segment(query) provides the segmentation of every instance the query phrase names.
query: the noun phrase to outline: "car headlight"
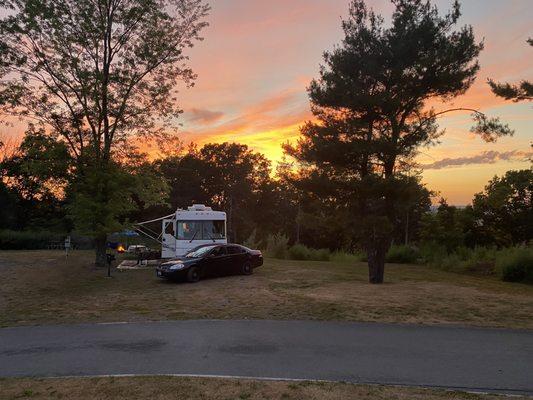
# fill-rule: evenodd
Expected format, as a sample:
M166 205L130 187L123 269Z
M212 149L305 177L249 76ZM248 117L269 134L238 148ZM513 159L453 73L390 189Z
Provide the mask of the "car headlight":
M183 268L186 266L182 263L176 263L178 264L171 265L169 269L172 271L184 269Z

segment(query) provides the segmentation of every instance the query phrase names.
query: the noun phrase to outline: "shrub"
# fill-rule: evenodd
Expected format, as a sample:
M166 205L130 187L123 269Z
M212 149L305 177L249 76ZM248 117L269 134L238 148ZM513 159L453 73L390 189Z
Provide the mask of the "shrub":
M359 252L353 253L342 251L336 251L330 255L330 260L336 262L343 262L352 263L364 261L365 256L366 257L363 253Z
M315 261L329 261L330 259L330 253L329 249L310 249L310 258L308 259Z
M304 245L300 244L295 244L288 249L288 257L293 260L309 260L311 257L311 252L309 248Z
M408 263L415 263L419 260L419 255L417 250L411 247L403 245L393 245L387 253L386 258L386 262L393 263L401 263L399 264Z
M47 232L25 231L0 230L0 249L5 250L24 250L43 249L47 249L51 241L60 241L64 240L64 235Z
M513 282L524 282L533 283L533 248L510 248L499 253L496 259L496 266L501 276L502 280Z
M496 256L496 250L493 248L477 247L473 249L468 249L462 250L459 254L463 254L464 261L462 267L465 270L469 272L481 273L482 274L489 275L494 273L495 262Z
M419 247L419 253L421 261L425 263L432 263L437 260L441 260L449 255L448 254L445 246L434 242L422 242Z
M447 271L459 270L463 262L460 257L456 253L452 253L442 257L438 259L436 258L430 262L430 265Z
M288 249L288 258L294 260L299 260L322 261L330 261L330 251L327 249L315 249L309 248L302 244L295 244Z
M257 233L255 228L250 235L243 243L244 246L249 248L252 249L257 249L261 248L261 244L259 240L257 238Z
M283 259L287 258L288 252L288 241L289 241L288 237L281 233L273 234L268 236L267 241L267 246L266 253L271 257Z

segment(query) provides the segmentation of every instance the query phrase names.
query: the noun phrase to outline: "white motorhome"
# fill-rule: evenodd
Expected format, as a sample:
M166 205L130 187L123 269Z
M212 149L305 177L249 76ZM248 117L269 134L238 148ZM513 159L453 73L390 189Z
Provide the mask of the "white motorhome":
M172 258L181 256L193 248L203 244L218 243L223 244L227 244L226 229L226 213L221 211L215 211L210 207L200 204L195 204L185 209L179 209L173 214L153 220L144 222L137 224L138 230L144 234L160 242L162 247L161 258ZM153 232L146 228L146 224L152 223L157 221L161 221L161 234L155 238L145 231Z

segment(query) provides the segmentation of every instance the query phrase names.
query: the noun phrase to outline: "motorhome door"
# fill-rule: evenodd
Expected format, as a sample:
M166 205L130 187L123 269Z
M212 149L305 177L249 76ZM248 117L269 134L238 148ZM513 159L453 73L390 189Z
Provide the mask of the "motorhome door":
M175 234L176 228L176 223L175 219L164 219L162 226L162 255L161 253L162 258L171 258L175 257L176 249L176 238Z

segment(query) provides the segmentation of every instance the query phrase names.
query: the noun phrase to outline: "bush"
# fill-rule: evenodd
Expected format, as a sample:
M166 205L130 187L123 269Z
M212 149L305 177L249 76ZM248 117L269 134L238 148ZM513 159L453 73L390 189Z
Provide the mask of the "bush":
M322 261L330 261L330 253L328 249L312 249L302 244L295 244L288 249L288 258L294 260L299 260Z
M266 251L267 255L271 257L283 259L287 258L288 252L288 241L289 241L288 237L281 233L273 234L268 236L267 241L267 247Z
M495 269L496 249L493 248L477 247L473 249L464 249L466 250L459 249L459 255L463 254L462 258L464 261L461 267L468 272L472 272L480 274L489 275L494 273Z
M257 238L257 233L255 228L250 235L243 243L244 246L249 248L252 249L257 249L261 248L261 244L259 240Z
M366 255L360 252L354 253L347 252L343 251L336 251L330 255L330 260L336 262L343 262L352 263L364 261Z
M445 246L434 242L422 242L419 247L419 253L421 261L425 263L432 263L436 261L441 260L448 256L448 253Z
M399 264L408 263L416 263L419 259L419 255L417 250L411 247L403 245L392 245L386 255L386 262L391 263L401 263Z
M327 249L310 249L310 256L309 260L318 261L329 261L330 259L330 251Z
M502 280L512 282L522 282L533 283L533 248L510 248L499 253L496 259L496 266L501 276Z
M463 261L456 253L452 253L445 256L439 259L435 259L429 263L430 265L447 271L457 271L461 270L461 268Z
M4 230L0 230L0 249L5 250L23 250L46 249L48 248L51 241L62 241L65 237L64 235L48 232L20 231Z
M300 244L296 244L294 245L288 249L288 257L293 260L309 260L311 256L310 252L311 253L309 248L304 245Z

